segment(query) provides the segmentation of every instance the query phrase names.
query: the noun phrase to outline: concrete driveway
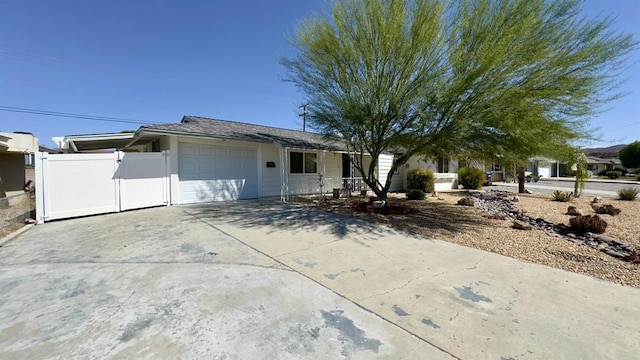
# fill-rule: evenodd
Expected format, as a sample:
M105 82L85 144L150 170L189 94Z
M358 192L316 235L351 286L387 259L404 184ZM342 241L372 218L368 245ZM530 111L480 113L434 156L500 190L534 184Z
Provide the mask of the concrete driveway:
M166 207L47 223L32 228L0 247L0 359L112 358L307 359L335 359L406 358L451 359L450 355L395 325L366 310L296 271L279 260L266 256L217 229L212 223L225 223L215 218L222 216L238 227L243 227L238 216L256 216L253 202L240 202L226 214L226 204L215 204L210 207ZM261 227L253 225L251 237L255 243L264 239ZM302 269L313 268L310 262L300 260ZM311 234L304 242L308 245L315 238ZM294 242L291 251L299 247Z
M466 359L637 359L640 349L640 289L626 287L585 276L431 239L416 237L356 220L274 201L263 201L210 204L185 208L189 213L247 244L403 329L459 358ZM416 351L414 358L429 358Z

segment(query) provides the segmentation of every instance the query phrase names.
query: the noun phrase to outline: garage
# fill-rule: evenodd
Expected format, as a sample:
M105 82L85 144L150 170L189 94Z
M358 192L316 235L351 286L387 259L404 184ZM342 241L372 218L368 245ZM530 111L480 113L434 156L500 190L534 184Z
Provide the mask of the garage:
M190 203L258 198L258 175L257 148L253 147L229 146L195 143L179 142L179 165L180 203Z

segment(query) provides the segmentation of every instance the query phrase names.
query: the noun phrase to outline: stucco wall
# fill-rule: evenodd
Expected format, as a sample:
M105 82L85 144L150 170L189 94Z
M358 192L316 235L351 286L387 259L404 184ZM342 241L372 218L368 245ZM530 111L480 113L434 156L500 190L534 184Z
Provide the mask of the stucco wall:
M25 171L24 154L0 153L0 197L4 194L8 196L24 192L25 178Z

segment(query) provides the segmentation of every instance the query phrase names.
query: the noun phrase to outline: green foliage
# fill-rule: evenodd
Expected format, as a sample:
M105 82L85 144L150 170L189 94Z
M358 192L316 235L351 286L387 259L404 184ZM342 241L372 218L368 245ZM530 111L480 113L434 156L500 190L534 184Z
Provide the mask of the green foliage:
M288 77L305 95L310 125L327 136L342 139L354 156L354 165L377 196L385 197L397 168L405 163L414 155L433 157L451 155L469 155L476 159L493 158L499 154L504 162L521 161L531 156L565 154L569 143L588 134L584 119L604 103L616 97L614 88L622 60L636 46L631 36L612 33L609 20L583 20L579 18L580 2L573 0L491 0L445 2L436 0L343 0L333 2L328 16L318 16L302 21L291 41L296 50L295 57L281 60L288 72ZM377 172L379 155L401 148L403 152L388 172L386 183L379 183ZM367 153L372 159L366 169L364 157Z
M572 160L576 164L574 188L574 196L579 197L585 189L586 183L590 175L588 168L587 160L585 155L577 149L574 149L574 155Z
M640 173L636 175L636 181L640 181Z
M461 185L466 189L480 189L487 179L485 172L480 169L466 167L459 169L458 174L458 180Z
M618 190L618 196L620 200L630 201L634 201L638 196L639 192L636 188L629 186Z
M623 166L627 168L640 168L640 141L636 141L632 143L625 146L620 150L619 157Z
M408 200L424 200L426 196L425 192L421 190L417 189L410 189L407 193L406 195Z
M625 168L619 167L615 167L617 168L607 170L603 170L598 173L598 176L609 176L606 174L610 171L618 171L622 174L620 175L623 176L627 174L627 170Z
M622 175L623 174L619 171L615 170L610 170L606 172L606 176L610 179L617 179L621 177Z
M406 176L407 180L407 188L411 190L412 189L416 189L421 190L426 193L430 193L434 191L435 185L435 176L432 171L427 169L417 168L408 171Z
M555 190L552 195L553 200L555 201L562 202L566 202L570 201L571 197L571 194L569 193L562 192L558 190Z
M587 215L585 216L579 215L574 217L569 220L571 228L578 234L583 234L589 232L593 233L598 234L604 233L608 225L606 221L602 219L597 215Z
M601 206L596 205L592 205L593 210L598 214L605 214L609 215L614 216L620 213L621 211L620 209L610 204L606 204Z

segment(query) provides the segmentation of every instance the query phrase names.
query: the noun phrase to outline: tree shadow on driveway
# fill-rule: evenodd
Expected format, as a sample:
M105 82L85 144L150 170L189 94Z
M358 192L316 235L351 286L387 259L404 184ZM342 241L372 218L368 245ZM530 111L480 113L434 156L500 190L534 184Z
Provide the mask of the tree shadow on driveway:
M186 212L214 225L226 223L243 228L252 228L263 227L272 228L274 232L280 230L299 231L319 231L323 233L328 233L341 238L353 233L369 233L384 234L394 231L359 219L280 201L279 199L240 200L190 205L183 207Z

